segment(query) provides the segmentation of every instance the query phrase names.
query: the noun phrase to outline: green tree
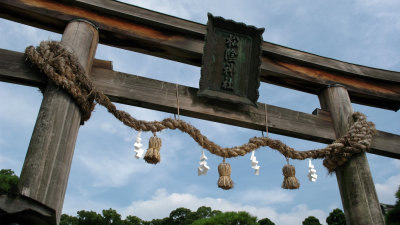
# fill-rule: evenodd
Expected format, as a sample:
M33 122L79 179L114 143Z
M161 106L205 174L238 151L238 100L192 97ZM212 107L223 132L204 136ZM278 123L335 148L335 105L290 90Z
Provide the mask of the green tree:
M115 210L110 208L111 209L106 210L102 210L103 217L104 223L106 225L122 225L121 215Z
M15 172L10 169L1 169L0 172L0 194L17 194L18 192L18 186L19 178L13 173Z
M144 222L144 225L169 225L174 224L172 220L168 217L161 219L154 219L150 221L146 222Z
M211 207L202 206L198 208L196 212L196 219L200 219L212 217L213 216L213 212L211 208Z
M88 211L82 210L77 212L77 216L78 224L81 225L106 225L104 222L104 218L99 214L93 211Z
M319 220L319 219L313 216L310 216L306 218L302 223L304 225L322 225Z
M79 225L78 223L78 219L76 217L65 214L62 214L60 220L60 224L58 225Z
M192 211L189 209L182 207L172 210L169 216L169 217L173 223L171 224L178 225L190 224L196 219L193 219ZM191 221L188 221L189 220Z
M127 216L125 220L124 219L122 224L125 225L141 225L145 224L143 223L144 221L138 217L136 216L128 215L130 216Z
M219 210L212 210L211 217L215 216L223 212Z
M385 218L386 222L387 225L400 225L400 185L398 189L398 190L395 195L397 199L397 200L393 209L389 211Z
M266 218L259 220L258 223L260 225L275 225L275 223L273 223L270 219Z
M208 218L197 220L192 223L192 225L258 225L257 220L257 218L250 215L249 213L245 212L225 212L223 213L219 213L215 216Z
M346 225L346 221L345 216L342 210L338 208L336 208L330 213L326 220L327 224L330 225Z

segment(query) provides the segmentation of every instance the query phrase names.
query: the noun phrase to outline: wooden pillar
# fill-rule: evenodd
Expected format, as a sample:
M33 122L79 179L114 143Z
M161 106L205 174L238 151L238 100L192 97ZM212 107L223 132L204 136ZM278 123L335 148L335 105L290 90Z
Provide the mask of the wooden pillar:
M56 214L58 223L60 218L66 189L77 136L81 120L81 114L78 107L70 96L66 92L49 81L45 91L43 99L27 152L20 178L19 189L21 194L34 199L56 210ZM78 58L80 64L85 68L86 74L89 74L93 59L98 43L98 30L90 23L83 20L74 20L67 25L62 37L62 41Z
M370 171L368 162L365 153L361 153L355 155L346 163L336 169L336 175L339 187L347 225L385 225L384 221L374 184ZM330 112L337 138L346 134L353 120L352 119L353 110L347 90L341 85L327 87L319 96L321 108Z

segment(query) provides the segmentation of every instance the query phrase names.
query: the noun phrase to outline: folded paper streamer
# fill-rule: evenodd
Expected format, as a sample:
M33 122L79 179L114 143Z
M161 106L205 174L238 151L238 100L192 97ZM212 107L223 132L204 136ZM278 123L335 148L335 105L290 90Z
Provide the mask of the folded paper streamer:
M142 149L143 144L141 142L142 140L141 135L141 131L139 131L136 138L136 142L134 144L134 152L136 152L135 158L136 157L138 159L142 157L143 157L144 151L143 147Z
M161 139L154 135L149 140L149 147L144 157L144 160L148 163L152 164L156 164L160 162L161 160L160 153L161 143Z
M95 88L92 82L86 74L85 70L80 66L79 61L76 56L65 47L61 42L49 41L42 41L37 48L30 46L26 48L25 53L28 60L35 65L51 80L58 86L68 92L78 105L82 114L81 119L81 124L88 120L97 103L103 106L119 120L127 126L137 131L145 131L159 132L165 129L178 129L192 137L195 141L213 154L226 158L241 156L261 147L267 146L278 151L286 157L299 160L303 160L309 158L324 158L323 164L331 174L337 167L342 165L354 154L368 151L374 136L376 134L375 125L371 122L366 121L366 115L356 111L353 115L354 124L349 128L348 133L321 149L302 151L297 151L281 142L267 137L255 137L250 139L249 142L237 147L231 148L223 148L211 141L206 137L195 127L182 120L179 119L179 101L178 84L177 87L177 99L178 119L167 118L161 121L145 121L137 120L128 113L118 109L105 94ZM146 153L145 158L146 162L155 164L160 162L160 154L161 140L154 136L150 141L149 149ZM295 169L292 165L288 165L283 168L283 172L285 176L284 185L287 188L299 186L297 179L294 177L295 173ZM265 124L268 125L266 103L265 106ZM229 169L230 176L230 166L221 166L221 168Z
M208 159L205 154L203 148L202 152L202 156L201 154L198 170L198 176L205 175L206 175L208 171L211 168L207 165L207 161L206 160Z
M312 163L310 158L309 160L309 171L308 175L309 181L314 182L316 182L317 178L316 170L314 169L314 165Z
M255 171L254 172L255 175L259 175L259 171L260 167L258 164L258 160L257 162L255 155L255 151L252 151L250 159L251 161L251 169L252 167Z

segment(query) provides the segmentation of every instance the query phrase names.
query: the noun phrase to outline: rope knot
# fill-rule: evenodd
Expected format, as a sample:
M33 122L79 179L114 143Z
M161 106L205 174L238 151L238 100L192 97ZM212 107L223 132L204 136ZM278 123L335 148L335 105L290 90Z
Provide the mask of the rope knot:
M93 84L87 77L85 71L79 63L77 57L60 42L52 41L42 41L37 48L30 46L26 48L25 52L27 59L38 67L40 71L44 72L56 85L60 86L71 95L81 111L81 125L90 118L92 112L95 106L94 98L90 96L93 89Z
M42 41L37 48L30 46L26 48L25 52L27 59L57 85L65 89L72 97L80 108L81 114L81 125L89 119L95 106L96 102L103 106L118 119L127 126L136 130L158 132L164 129L178 129L188 134L201 146L208 150L213 154L226 158L242 156L262 146L267 146L278 151L286 157L296 159L303 160L307 158L325 158L323 163L329 172L333 172L338 166L342 165L354 154L367 151L372 143L372 139L376 132L375 125L371 122L366 121L366 116L359 112L355 112L350 119L354 120L353 124L346 135L338 139L323 149L319 149L306 151L297 151L278 140L275 140L268 137L268 130L266 137L255 137L250 139L249 142L237 147L223 148L211 141L201 133L198 129L182 120L167 119L151 122L138 120L132 117L129 113L119 110L115 106L106 95L96 89L80 64L77 58L69 49L60 42L52 41ZM231 169L228 163L223 162L219 167L220 177L224 188L232 187L233 183L229 176ZM159 161L157 156L162 143L154 138L149 155L153 151L149 160L155 163ZM289 175L294 174L294 168L287 167L283 173ZM177 107L179 108L179 88L176 84ZM266 105L264 107L266 118L265 120L266 130L268 129L267 110Z

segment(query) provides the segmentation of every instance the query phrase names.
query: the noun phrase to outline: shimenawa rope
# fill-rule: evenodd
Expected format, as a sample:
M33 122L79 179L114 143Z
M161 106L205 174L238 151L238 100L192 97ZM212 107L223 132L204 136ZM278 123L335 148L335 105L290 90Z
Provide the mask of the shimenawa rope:
M91 81L86 75L73 53L68 51L60 42L52 41L43 41L36 49L32 46L27 47L25 52L28 60L34 64L56 84L66 90L73 98L79 106L82 113L82 124L89 119L92 112L95 106L95 102L103 106L119 120L127 126L138 131L150 131L154 133L167 129L178 129L189 135L201 146L213 154L226 158L241 156L261 147L267 146L278 151L287 158L302 160L309 158L324 158L323 165L327 168L329 172L333 172L337 167L343 164L354 154L367 151L371 144L373 136L376 132L374 124L366 121L366 116L359 112L353 114L354 123L345 136L339 138L324 148L305 151L297 151L278 140L275 140L268 137L256 137L249 139L248 143L239 146L228 148L224 148L214 143L205 136L195 127L182 120L178 119L167 118L161 121L154 121L150 122L136 119L125 111L117 110L115 106L106 95L96 89Z

